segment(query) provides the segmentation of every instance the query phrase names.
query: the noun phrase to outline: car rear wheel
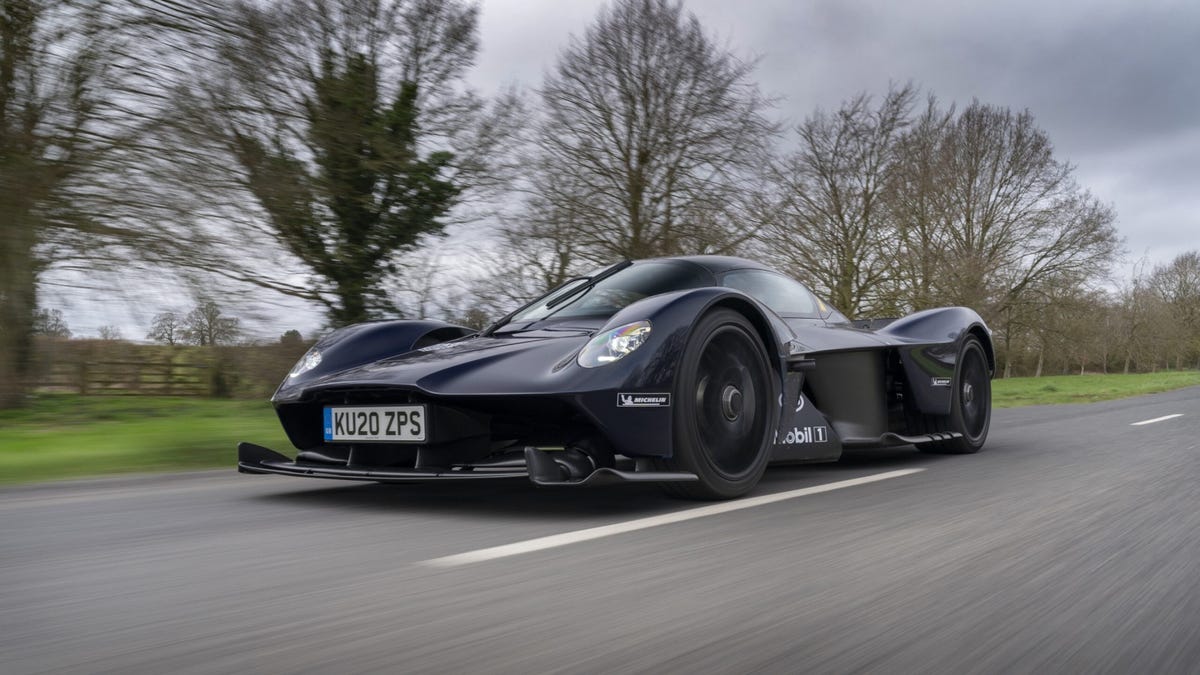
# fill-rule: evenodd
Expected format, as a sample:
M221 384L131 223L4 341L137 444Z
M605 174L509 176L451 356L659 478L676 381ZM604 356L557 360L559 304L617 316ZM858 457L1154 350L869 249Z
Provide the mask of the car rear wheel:
M769 368L766 350L749 321L740 313L727 309L719 309L704 316L693 331L681 361L675 389L675 407L673 417L673 457L658 461L663 469L696 473L700 481L663 484L664 489L673 496L694 499L727 499L743 495L758 483L769 459L771 425L777 386Z
M990 425L991 403L991 378L986 355L977 337L969 336L964 341L959 352L953 384L950 414L943 424L943 429L960 433L961 437L939 442L918 444L918 449L924 452L947 454L966 454L978 452L984 446Z

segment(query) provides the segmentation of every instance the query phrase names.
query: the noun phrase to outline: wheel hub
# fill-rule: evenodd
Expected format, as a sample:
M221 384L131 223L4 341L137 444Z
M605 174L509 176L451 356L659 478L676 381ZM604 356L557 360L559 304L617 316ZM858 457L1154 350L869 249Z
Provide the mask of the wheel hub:
M965 404L969 404L973 402L974 398L974 390L973 386L969 383L964 383L962 391L963 397L963 401Z
M743 398L742 393L738 388L733 385L728 385L722 390L721 401L721 408L723 416L730 421L735 421L741 415L743 403Z

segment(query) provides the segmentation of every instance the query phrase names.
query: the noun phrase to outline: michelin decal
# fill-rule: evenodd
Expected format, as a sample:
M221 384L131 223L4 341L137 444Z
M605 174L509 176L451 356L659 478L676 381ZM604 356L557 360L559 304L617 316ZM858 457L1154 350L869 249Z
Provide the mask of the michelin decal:
M670 393L618 393L618 407L670 407Z

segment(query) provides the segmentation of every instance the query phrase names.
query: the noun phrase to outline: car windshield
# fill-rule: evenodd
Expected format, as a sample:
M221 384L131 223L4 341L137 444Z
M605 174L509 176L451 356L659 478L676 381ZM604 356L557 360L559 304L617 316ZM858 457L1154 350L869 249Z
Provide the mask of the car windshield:
M826 313L827 307L815 298L807 288L798 282L771 271L755 269L744 269L727 272L722 279L724 285L741 291L765 304L781 317L817 318Z
M509 323L525 323L550 318L606 318L634 302L651 296L674 291L713 285L715 280L702 267L682 261L654 261L634 263L604 277L604 272L585 279L574 280L539 299L511 318ZM599 278L593 284L591 278Z

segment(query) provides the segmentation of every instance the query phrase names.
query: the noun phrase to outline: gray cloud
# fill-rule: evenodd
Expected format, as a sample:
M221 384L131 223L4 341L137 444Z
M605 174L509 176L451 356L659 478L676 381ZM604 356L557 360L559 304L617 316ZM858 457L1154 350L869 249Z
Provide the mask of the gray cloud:
M973 99L1015 109L1029 109L1054 142L1060 158L1076 163L1079 181L1117 209L1130 254L1160 263L1185 250L1200 248L1200 74L1200 3L1185 1L1122 2L1019 0L999 4L936 0L897 2L886 0L757 0L750 2L692 0L687 5L738 53L760 58L757 78L764 91L781 96L780 115L797 122L818 107L832 108L860 91L882 96L891 82L913 82L948 103L966 104ZM595 0L484 0L483 55L473 80L485 90L507 80L535 87L571 33L581 34L603 3Z
M990 3L949 0L688 0L688 6L739 54L760 57L756 76L764 91L781 97L779 115L798 122L818 107L829 109L862 90L880 97L891 82L913 82L948 103L978 100L1015 109L1029 109L1054 141L1060 157L1076 164L1079 182L1117 209L1130 260L1121 273L1143 258L1153 265L1200 245L1200 4L1195 1L1014 0ZM604 2L600 0L482 0L481 52L469 80L487 94L513 83L535 88L571 34L581 35ZM94 335L100 325L115 323L131 338L141 338L154 312L191 303L187 289L158 288L145 292L81 291L78 279L66 278L69 288L46 284L47 305L71 309L70 325L77 333ZM262 336L272 338L292 326L310 336L322 323L316 308L281 297L276 300L286 311L259 308L264 315L287 315L292 324L269 323ZM475 239L470 227L442 242L449 259Z

